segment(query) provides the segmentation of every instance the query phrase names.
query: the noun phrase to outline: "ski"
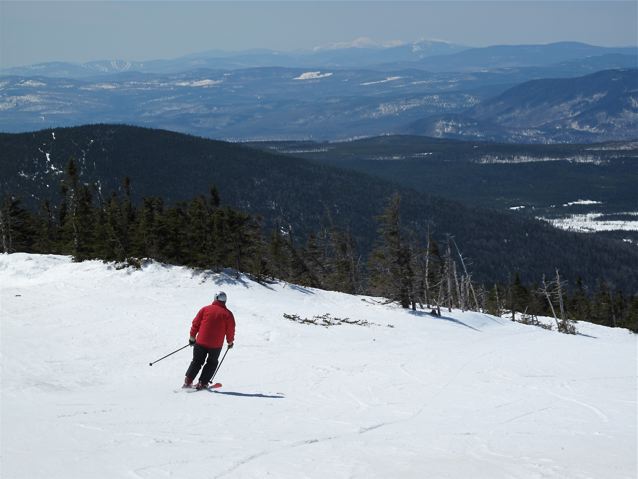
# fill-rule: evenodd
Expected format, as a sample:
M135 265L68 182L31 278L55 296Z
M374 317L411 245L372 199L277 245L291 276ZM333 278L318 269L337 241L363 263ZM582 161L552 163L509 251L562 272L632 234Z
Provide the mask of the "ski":
M222 387L221 383L218 382L201 389L198 389L193 386L187 388L183 388L186 392L191 393L206 390L212 391L218 389Z

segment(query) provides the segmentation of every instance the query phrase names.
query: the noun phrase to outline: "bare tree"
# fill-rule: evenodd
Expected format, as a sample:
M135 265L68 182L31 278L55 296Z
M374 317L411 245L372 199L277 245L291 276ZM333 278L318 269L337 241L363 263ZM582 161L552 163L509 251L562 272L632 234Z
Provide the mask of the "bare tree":
M555 320L558 331L568 334L576 334L576 329L574 323L570 320L566 318L565 314L563 298L563 288L565 283L560 280L560 275L558 269L556 269L556 279L548 285L544 274L543 276L540 291L546 298ZM559 305L560 319L558 318L552 297L555 297Z
M471 280L471 276L469 272L467 267L466 262L454 238L452 238L456 249L467 280L468 285L473 298L475 306L475 310L479 311L479 303L473 286Z

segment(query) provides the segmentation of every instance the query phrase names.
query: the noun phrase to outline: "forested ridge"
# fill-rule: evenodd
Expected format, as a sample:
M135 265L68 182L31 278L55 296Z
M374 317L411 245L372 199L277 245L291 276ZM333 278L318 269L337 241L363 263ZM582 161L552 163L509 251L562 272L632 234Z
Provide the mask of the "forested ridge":
M471 208L408 190L362 175L304 161L258 152L244 147L165 132L126 127L94 126L29 134L35 143L52 140L59 145L66 132L73 133L70 145L91 145L92 150L60 167L54 164L52 151L46 157L53 167L48 190L56 193L35 199L24 190L13 193L3 183L2 228L3 250L71 254L78 259L95 258L116 261L145 258L203 268L229 267L250 273L259 278L279 278L300 284L350 292L369 292L392 298L407 307L459 305L502 311L518 302L515 309L532 314L547 314L548 303L538 293L543 276L552 279L557 269L566 283L564 295L577 295L580 306L572 308L603 324L631 325L636 292L638 255L630 246L606 240L591 239L511 216ZM391 205L401 238L400 244L388 250L391 239L382 231ZM33 160L14 135L4 135L13 146L12 157L22 148L24 165ZM442 292L442 276L451 281L454 263L456 270L455 284ZM143 183L124 174L117 180L115 174L127 166ZM2 169L9 172L12 167L3 155ZM74 148L63 148L54 155L70 154ZM424 281L426 259L431 279ZM384 278L399 278L391 285L384 284ZM467 272L461 269L460 257L465 257ZM117 155L127 150L126 162ZM189 189L183 184L197 180ZM166 164L172 158L179 165Z

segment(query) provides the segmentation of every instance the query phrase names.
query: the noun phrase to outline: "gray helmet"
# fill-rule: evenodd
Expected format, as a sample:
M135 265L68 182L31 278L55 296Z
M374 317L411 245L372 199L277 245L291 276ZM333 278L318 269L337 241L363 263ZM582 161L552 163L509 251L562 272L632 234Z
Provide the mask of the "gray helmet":
M221 302L225 303L227 300L226 292L220 291L216 293L214 299Z

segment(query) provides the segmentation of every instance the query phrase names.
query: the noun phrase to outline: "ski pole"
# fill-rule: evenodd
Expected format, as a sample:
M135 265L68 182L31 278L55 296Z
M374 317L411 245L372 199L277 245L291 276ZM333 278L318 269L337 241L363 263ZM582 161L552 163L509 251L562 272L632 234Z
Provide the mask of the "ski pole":
M223 356L214 373L210 381L211 383L219 370L226 356L226 355L230 348L227 348Z
M176 353L181 350L186 348L190 346L190 344L188 344L160 358L155 361L149 363L149 366L151 366L156 363Z

